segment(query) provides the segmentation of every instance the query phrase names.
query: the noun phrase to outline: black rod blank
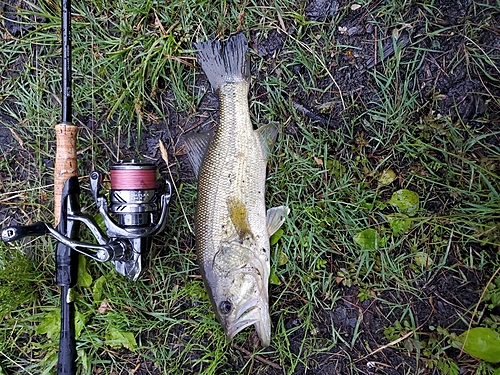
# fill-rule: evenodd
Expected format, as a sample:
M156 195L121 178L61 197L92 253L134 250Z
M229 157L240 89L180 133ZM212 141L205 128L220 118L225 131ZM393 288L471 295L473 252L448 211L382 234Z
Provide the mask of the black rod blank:
M62 124L72 124L72 79L71 48L71 0L62 0L62 79Z

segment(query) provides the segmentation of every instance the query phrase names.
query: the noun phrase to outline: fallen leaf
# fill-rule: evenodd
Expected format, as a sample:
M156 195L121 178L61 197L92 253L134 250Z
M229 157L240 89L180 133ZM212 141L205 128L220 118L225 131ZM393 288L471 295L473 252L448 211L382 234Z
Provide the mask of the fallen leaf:
M427 253L423 252L416 252L414 256L414 261L417 266L427 268L431 267L433 265L433 261L432 259Z
M393 194L388 202L390 204L397 207L400 212L408 215L409 216L414 216L419 208L419 196L417 193L407 189L402 189L393 193Z
M102 301L98 309L98 313L100 314L104 314L108 311L111 310L111 306L105 301Z
M129 332L121 331L115 328L110 328L105 335L106 340L106 344L113 348L118 349L122 346L130 350L134 350L137 346L137 344L133 333Z
M168 153L164 144L162 140L160 138L159 143L160 152L162 157L162 158L168 166L169 162Z
M378 180L379 185L384 186L386 186L390 184L396 179L396 175L394 171L391 169L387 169L383 171L379 177Z
M490 328L482 327L475 327L461 334L458 338L462 342L466 340L463 349L470 355L488 362L496 363L500 362L500 338L499 334Z
M355 234L354 237L354 242L361 246L362 249L367 250L375 250L379 248L384 246L383 240L377 231L377 230L369 228Z

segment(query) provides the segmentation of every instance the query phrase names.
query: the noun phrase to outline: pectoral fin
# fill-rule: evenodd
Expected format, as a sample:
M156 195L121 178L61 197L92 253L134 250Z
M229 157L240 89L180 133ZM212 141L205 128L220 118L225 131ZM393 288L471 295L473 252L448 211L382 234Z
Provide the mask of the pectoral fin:
M186 151L194 172L197 178L205 153L214 136L214 132L206 132L204 133L191 133L184 136L184 140L186 145Z
M271 236L281 227L284 222L286 217L290 212L289 207L285 206L277 206L279 207L274 207L267 210L267 227L269 236Z

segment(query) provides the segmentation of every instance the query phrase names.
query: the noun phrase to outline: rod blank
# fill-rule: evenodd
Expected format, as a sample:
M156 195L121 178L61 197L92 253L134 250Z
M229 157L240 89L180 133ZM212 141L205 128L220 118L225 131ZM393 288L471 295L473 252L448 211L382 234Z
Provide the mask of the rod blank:
M71 43L71 0L62 0L62 120L62 124L72 124L72 84Z

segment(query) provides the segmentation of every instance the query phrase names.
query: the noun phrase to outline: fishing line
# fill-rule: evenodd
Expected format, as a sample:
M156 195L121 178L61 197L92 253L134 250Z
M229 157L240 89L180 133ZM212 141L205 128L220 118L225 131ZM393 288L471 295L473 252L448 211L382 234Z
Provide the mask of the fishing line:
M151 165L143 166L140 168L123 168L120 164L111 168L110 170L111 190L131 190L152 189L156 189L156 165Z
M94 74L95 64L94 60L99 53L97 50L97 55L94 50L94 24L93 20L97 17L92 17L95 13L94 11L93 0L92 1L90 7L90 17L89 21L90 25L91 43L91 55L92 53L91 60L91 99L92 103L91 106L91 115L90 113L91 120L90 124L91 124L90 134L91 142L92 148L91 146L91 151L92 169L95 170L95 162L94 164L95 159L94 146L94 132L93 132L95 121L95 115L94 117L95 109L95 91L94 93L95 85Z

